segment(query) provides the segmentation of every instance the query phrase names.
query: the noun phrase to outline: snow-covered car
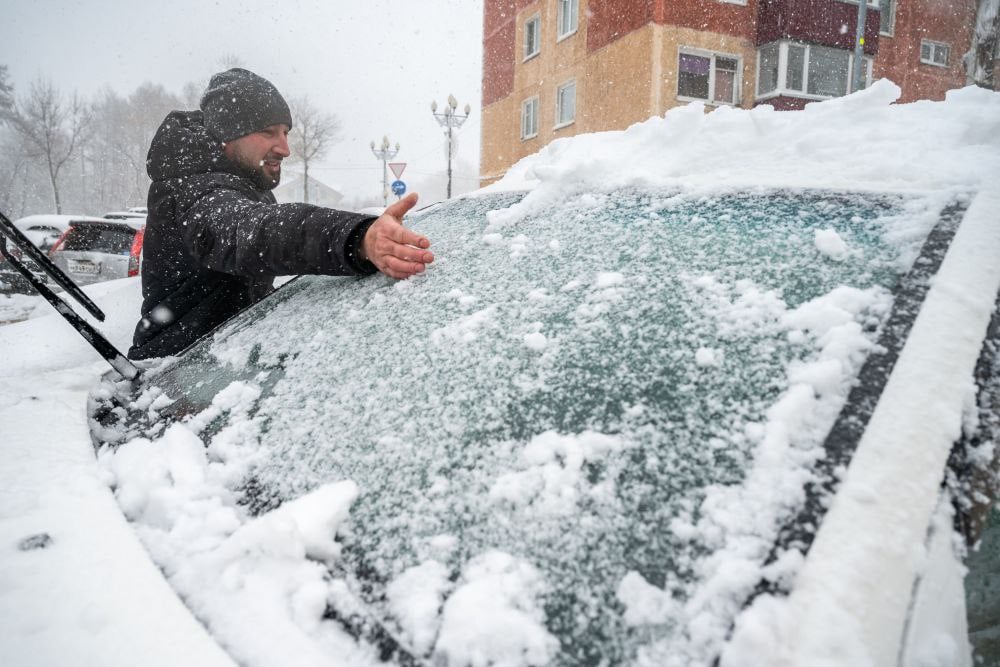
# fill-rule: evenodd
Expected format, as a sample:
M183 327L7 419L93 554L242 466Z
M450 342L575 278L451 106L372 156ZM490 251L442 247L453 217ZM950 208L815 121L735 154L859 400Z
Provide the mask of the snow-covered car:
M53 262L79 285L85 285L97 282L139 275L145 224L145 214L130 214L122 218L102 218L80 221L74 221L49 252Z
M997 513L1000 249L1000 95L969 87L940 103L894 104L900 89L883 80L853 95L793 112L682 107L625 130L559 140L513 167L497 185L409 216L406 223L431 238L437 260L414 279L300 277L175 357L143 365L139 376L106 340L94 346L130 381L104 377L93 351L80 350L100 326L115 346L128 345L141 301L137 280L93 285L108 318L70 343L41 317L1 328L0 407L7 464L0 468L2 597L11 610L0 633L0 656L7 662L118 664L369 665L381 664L892 665L964 665L997 663L1000 550Z
M923 656L950 640L956 656L969 655L964 616L943 624L933 614L944 605L969 610L970 626L1000 629L996 600L962 590L952 524L959 521L970 544L979 542L995 489L982 483L997 460L987 444L998 436L995 410L1000 403L1000 311L989 340L951 341L951 352L922 340L918 311L945 317L955 291L977 288L957 256L976 235L967 197L793 189L692 190L629 185L547 201L515 192L485 194L433 207L411 219L413 228L433 239L440 260L428 274L398 284L387 279L300 277L134 385L105 386L95 397L94 437L116 481L123 507L184 599L208 618L228 607L262 619L277 612L247 590L261 576L289 595L317 636L350 633L372 644L367 658L390 657L404 664L709 664L723 651L752 651L767 623L791 614L808 628L842 612L834 602L858 606L872 625L850 635L880 665L884 658ZM946 428L928 419L936 407L912 396L924 382L957 392L931 363L951 364L956 350L981 366L978 422L955 413ZM993 511L985 549L967 562L970 582L999 568L1000 517ZM235 641L216 633L238 662L249 662L274 638L264 626Z

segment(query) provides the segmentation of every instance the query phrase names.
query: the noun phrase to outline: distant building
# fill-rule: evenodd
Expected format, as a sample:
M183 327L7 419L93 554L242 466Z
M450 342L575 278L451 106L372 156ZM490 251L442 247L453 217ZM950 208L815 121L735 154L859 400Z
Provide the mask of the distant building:
M857 0L484 0L483 109L480 173L484 185L501 177L512 164L558 137L623 128L690 101L702 101L712 106L730 105L745 108L767 103L778 109L799 109L809 102L848 94L858 9ZM902 86L902 102L920 99L942 99L946 90L966 85L961 59L971 42L976 0L880 0L871 0L866 22L863 72L866 83L886 76Z
M308 183L308 201L306 197L305 181L302 174L290 172L285 174L286 181L282 182L273 192L279 203L308 203L320 206L334 208L343 200L343 194L337 190L309 176Z

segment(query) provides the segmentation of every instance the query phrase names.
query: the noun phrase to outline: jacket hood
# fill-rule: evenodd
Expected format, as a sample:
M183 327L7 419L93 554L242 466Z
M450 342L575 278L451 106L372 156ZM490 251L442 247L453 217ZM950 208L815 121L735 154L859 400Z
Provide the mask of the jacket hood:
M235 167L225 156L222 150L222 144L210 134L204 125L202 111L173 111L167 116L158 129L151 143L146 162L148 174L153 181L214 172L238 173Z

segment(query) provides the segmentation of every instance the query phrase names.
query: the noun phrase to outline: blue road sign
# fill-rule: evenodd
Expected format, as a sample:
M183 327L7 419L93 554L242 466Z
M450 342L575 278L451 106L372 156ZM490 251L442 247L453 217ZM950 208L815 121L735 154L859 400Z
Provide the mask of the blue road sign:
M395 180L391 185L392 192L398 197L401 197L406 191L406 185L403 181L399 180Z

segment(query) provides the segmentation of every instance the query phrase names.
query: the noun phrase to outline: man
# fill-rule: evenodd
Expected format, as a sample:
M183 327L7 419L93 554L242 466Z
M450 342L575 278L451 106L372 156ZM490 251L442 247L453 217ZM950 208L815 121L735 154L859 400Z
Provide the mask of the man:
M242 309L271 292L274 276L303 274L368 275L380 271L399 280L420 273L433 259L428 239L402 227L402 217L417 201L413 194L387 208L380 218L303 204L277 204L271 190L279 184L282 160L290 155L286 137L293 124L288 105L272 83L247 70L235 68L213 76L196 112L171 111L156 133L147 157L147 170L151 179L144 244L142 317L137 326L128 356L134 360L175 354Z

